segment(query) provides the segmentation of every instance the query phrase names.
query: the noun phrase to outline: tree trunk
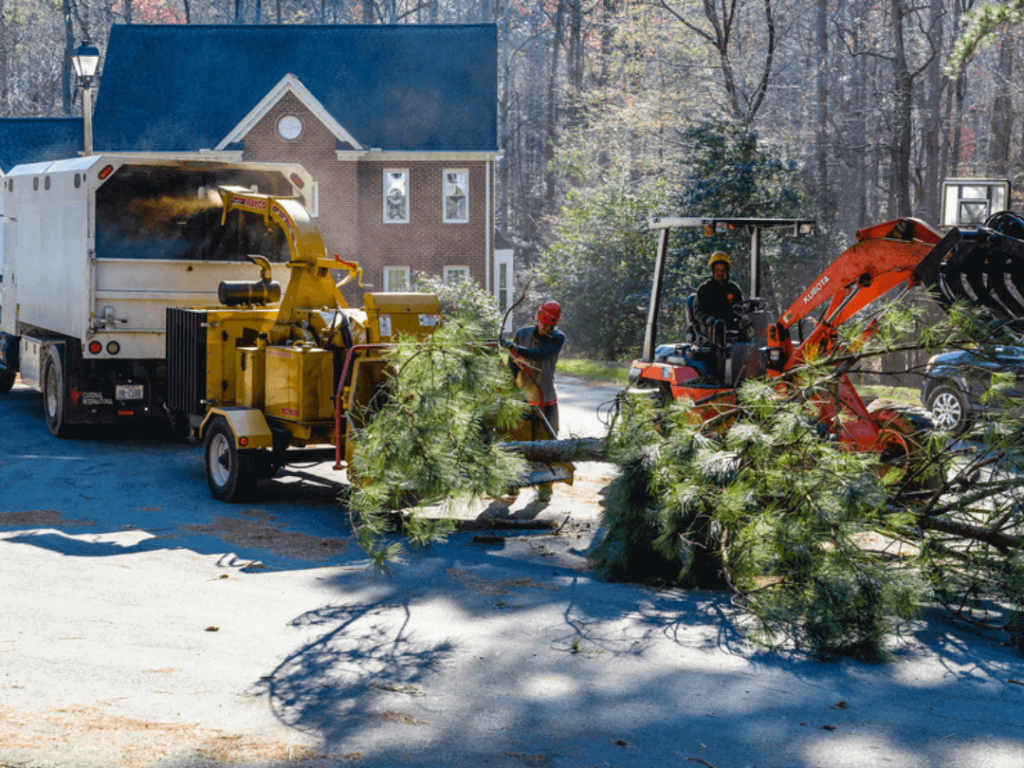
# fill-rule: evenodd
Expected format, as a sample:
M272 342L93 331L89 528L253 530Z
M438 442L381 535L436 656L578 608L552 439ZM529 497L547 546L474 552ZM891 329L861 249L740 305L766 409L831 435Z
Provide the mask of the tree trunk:
M72 66L70 58L74 45L73 29L70 0L63 0L62 7L64 22L64 52L61 81L62 87L62 105L65 116L71 116L72 110L71 71Z
M546 191L546 205L553 205L555 201L555 173L550 167L550 162L553 158L558 125L557 118L557 85L559 73L559 65L562 42L564 21L564 0L558 0L554 31L553 34L548 77L546 131L544 148Z
M922 123L923 163L923 185L920 214L926 221L937 222L940 216L939 207L939 184L942 171L941 152L942 117L941 110L942 96L947 80L943 77L941 69L944 57L941 53L943 44L944 16L943 0L931 0L930 25L930 33L936 53L927 68L924 113L924 119Z
M894 178L895 214L898 218L912 215L910 191L910 163L912 147L912 98L913 77L909 70L906 54L904 35L905 0L891 0L891 18L894 47L893 68L895 109L894 114L893 146L891 152Z
M578 125L580 119L579 102L583 84L583 60L582 19L582 0L569 0L570 6L569 35L569 48L567 58L567 62L569 86L569 96L567 118L567 123L570 128Z
M993 100L989 154L990 173L999 176L1010 176L1009 161L1013 119L1012 95L1013 91L1013 45L1009 35L1004 35L999 44L997 71L994 85L995 89L995 96Z
M816 117L815 140L817 201L818 205L826 224L830 223L831 198L828 181L828 154L827 150L828 140L828 78L829 44L827 18L829 5L828 0L817 0L816 34L817 61L816 80Z
M512 452L521 453L528 461L549 462L595 461L606 461L602 440L597 438L575 438L570 439L543 441L512 441L502 444L505 449Z

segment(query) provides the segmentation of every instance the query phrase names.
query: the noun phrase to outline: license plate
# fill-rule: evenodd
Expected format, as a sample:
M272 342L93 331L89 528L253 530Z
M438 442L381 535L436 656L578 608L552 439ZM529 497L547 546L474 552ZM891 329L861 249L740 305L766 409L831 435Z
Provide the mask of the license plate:
M144 385L138 384L133 384L129 385L116 385L116 399L121 401L132 400L142 400L144 397Z

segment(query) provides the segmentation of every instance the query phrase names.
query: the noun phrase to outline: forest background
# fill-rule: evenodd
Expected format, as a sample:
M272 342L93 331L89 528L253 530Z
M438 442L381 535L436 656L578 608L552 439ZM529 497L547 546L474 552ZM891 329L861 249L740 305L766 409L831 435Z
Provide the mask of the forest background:
M498 30L498 148L496 225L515 245L520 275L536 274L538 291L556 295L568 306L564 325L576 350L613 359L632 351L646 310L654 243L644 224L651 215L814 216L824 236L810 244L770 241L761 284L777 311L866 225L910 214L937 226L941 179L968 175L1010 178L1019 188L1024 142L1024 80L1017 74L1024 55L1024 28L1005 22L959 70L949 67L972 13L988 12L988 24L1015 19L1024 3L965 0L426 0L0 0L0 117L80 115L82 98L70 68L69 52L87 37L104 52L112 23L183 24L335 24L496 23ZM677 237L674 288L664 310L677 315L678 302L706 276L706 255L718 247L691 236ZM744 273L747 241L738 239L725 248L734 253L734 277Z

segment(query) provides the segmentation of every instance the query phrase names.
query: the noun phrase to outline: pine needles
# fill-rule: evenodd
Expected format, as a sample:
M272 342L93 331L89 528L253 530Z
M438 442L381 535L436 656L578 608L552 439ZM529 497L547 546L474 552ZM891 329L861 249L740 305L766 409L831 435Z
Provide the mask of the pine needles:
M416 514L417 507L504 495L526 473L523 459L499 447L501 434L521 419L524 406L496 349L477 341L478 329L470 328L453 318L427 339L401 339L388 356L389 370L383 405L367 415L367 425L356 436L354 459L349 473L355 485L347 503L360 544L380 567L400 556L402 545L397 542L388 543L385 537L394 527L393 510L407 509L399 525L408 542L421 547L452 530L448 521L427 520Z
M954 442L947 433L906 432L911 454L892 465L884 452L851 450L823 423L814 402L831 396L836 382L836 360L823 360L798 372L784 389L765 381L748 382L737 392L737 405L713 418L702 417L690 402L679 402L656 414L650 400L624 400L608 444L621 472L606 498L606 538L591 556L597 572L607 579L706 587L728 584L745 614L749 637L772 648L790 642L820 656L839 654L872 659L883 658L902 624L930 602L938 602L968 621L1002 629L1024 651L1024 435L1024 406L1004 390L998 412L977 419L970 442ZM852 359L878 353L869 345ZM952 339L949 327L929 332ZM990 329L974 329L993 340Z

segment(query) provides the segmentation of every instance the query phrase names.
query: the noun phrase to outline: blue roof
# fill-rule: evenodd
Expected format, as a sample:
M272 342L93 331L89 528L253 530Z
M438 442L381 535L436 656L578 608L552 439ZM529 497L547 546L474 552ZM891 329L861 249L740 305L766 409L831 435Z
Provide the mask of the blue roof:
M59 118L12 118L0 119L0 169L6 173L19 164L50 161L74 157L83 150L84 142L83 122L81 117Z
M294 74L331 115L364 147L417 151L495 151L497 147L497 26L485 25L116 25L111 29L94 116L94 144L98 151L190 151L215 148L287 73Z

